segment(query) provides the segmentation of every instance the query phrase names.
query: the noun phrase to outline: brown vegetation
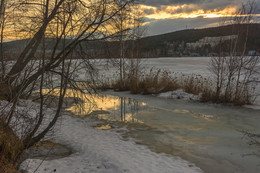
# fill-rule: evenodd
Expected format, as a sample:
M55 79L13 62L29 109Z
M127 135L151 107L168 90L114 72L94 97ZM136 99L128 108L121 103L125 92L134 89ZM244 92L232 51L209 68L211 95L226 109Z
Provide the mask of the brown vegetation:
M6 124L1 121L0 122L0 172L3 173L16 173L18 172L16 169L15 163L22 149L22 144L19 138L13 133L12 129L7 126L6 125Z
M120 91L129 90L134 94L158 94L163 92L172 91L179 89L183 89L185 92L198 95L197 94L201 93L205 90L207 86L208 80L207 78L204 78L200 75L190 75L192 76L181 74L183 73L173 73L166 71L159 70L155 71L152 68L148 74L144 74L139 77L138 78L129 76L129 77L125 79L124 84L125 84L123 88L120 88L119 81L115 81L113 85L113 89L117 91Z
M212 79L208 77L204 77L201 75L191 74L193 75L185 75L181 73L172 73L165 71L160 70L154 71L152 68L148 74L144 74L139 77L132 77L129 74L127 79L126 77L123 83L124 83L124 87L120 88L120 81L116 80L112 85L112 87L115 91L125 91L129 90L132 94L157 94L170 91L174 91L180 89L181 89L187 93L196 95L200 95L200 101L202 102L227 103L232 103L236 105L252 104L255 98L254 91L255 86L251 86L246 87L242 84L238 87L243 86L243 93L238 97L234 97L234 90L225 90L221 89L220 93L217 93L216 86L216 82ZM107 88L112 88L108 84L106 84Z
M173 79L171 77L167 71L163 71L163 73L161 70L153 71L153 69L151 69L149 73L150 74L144 74L139 77L128 75L128 78L125 78L123 87L120 87L120 82L119 80L114 82L113 86L114 90L120 91L129 90L134 94L139 94L137 93L146 94L157 94L163 92L171 91L180 88L178 83Z

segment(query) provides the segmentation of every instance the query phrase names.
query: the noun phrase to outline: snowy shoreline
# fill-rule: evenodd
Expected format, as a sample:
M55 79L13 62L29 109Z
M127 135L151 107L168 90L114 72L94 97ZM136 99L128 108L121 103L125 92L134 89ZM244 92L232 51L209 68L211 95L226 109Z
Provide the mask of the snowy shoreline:
M136 144L132 137L126 140L122 138L120 133L117 131L128 131L124 128L116 128L104 131L93 128L93 127L101 122L93 119L89 118L91 117L80 118L67 111L62 112L62 118L57 123L55 127L53 136L46 136L53 141L67 146L73 150L73 154L68 157L52 160L44 161L37 159L28 159L22 163L20 169L28 171L28 173L37 172L43 173L44 172L63 172L61 173L80 172L84 173L91 172L117 173L126 172L139 172L143 173L150 172L170 172L179 173L183 172L187 173L202 172L202 170L191 163L175 156L164 154L159 154L151 151L148 147ZM182 91L175 92L162 93L157 97L175 99L179 99L185 101L191 100L197 102L199 96L188 94ZM37 104L30 101L24 101L19 101L19 109L23 109L27 107L37 106ZM52 110L48 107L48 111L51 115Z
M99 130L92 127L102 122L89 117L81 118L74 115L69 111L62 112L62 118L57 123L54 129L54 134L46 137L54 142L67 146L73 150L73 154L68 157L52 160L44 161L37 159L28 159L22 163L20 169L28 170L28 173L37 172L43 173L44 172L58 172L67 173L74 172L78 173L80 172L84 173L93 172L115 173L128 172L139 172L143 173L150 172L154 173L159 172L189 173L198 172L203 172L202 170L191 163L178 157L165 154L159 154L152 151L146 146L136 144L133 138L124 139L120 132L127 132L127 128L116 128L108 130ZM168 92L170 93L162 93L160 96L166 100L165 98L174 98L177 100L183 100L184 103L192 99L195 103L197 99L194 95L184 94L180 91L176 93ZM27 107L37 106L37 104L30 101L24 101L19 102L19 109L23 109ZM51 114L53 108L48 108L47 111ZM113 94L111 95L125 95L121 93ZM106 92L103 94L111 94Z
M102 173L119 173L123 172L142 173L159 173L157 172L167 173L171 172L176 173L197 173L202 172L200 168L197 167L193 164L180 158L164 154L159 154L153 152L145 146L137 145L131 138L126 140L122 139L121 135L117 131L127 130L118 128L107 130L99 130L92 127L99 122L88 117L82 118L75 117L68 112L63 112L63 118L56 124L54 136L52 136L53 141L63 144L72 148L75 152L68 157L54 160L44 161L37 159L27 159L21 164L20 169L26 170L30 173L34 172L36 170L41 173L45 172L72 173L70 172L83 173L93 172Z

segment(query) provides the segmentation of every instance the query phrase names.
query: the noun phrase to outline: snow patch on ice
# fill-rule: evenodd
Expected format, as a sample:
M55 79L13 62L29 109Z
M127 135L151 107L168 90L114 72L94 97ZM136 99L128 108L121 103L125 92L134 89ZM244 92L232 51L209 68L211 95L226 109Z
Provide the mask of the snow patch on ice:
M160 93L158 96L158 97L171 99L175 99L188 100L199 101L201 96L200 94L198 95L190 94L186 92L181 89L178 89L180 90L166 92L164 93Z

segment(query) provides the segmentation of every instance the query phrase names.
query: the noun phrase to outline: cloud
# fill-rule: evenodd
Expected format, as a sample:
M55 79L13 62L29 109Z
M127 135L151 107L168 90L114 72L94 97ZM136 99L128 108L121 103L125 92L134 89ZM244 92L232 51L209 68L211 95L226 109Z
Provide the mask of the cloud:
M147 25L147 35L157 35L159 34L172 32L180 30L189 29L194 29L210 27L219 26L220 22L220 19L214 18L206 18L208 19L203 18L199 18L193 19L189 18L185 19L184 18L180 18L178 19L171 19L155 20L151 22Z
M160 7L162 5L173 5L188 4L194 4L199 3L203 1L206 1L204 0L141 0L140 3L143 4L152 6L156 7Z
M194 5L199 7L205 10L209 10L218 8L222 9L227 7L230 6L235 6L237 7L241 5L244 0L142 0L138 3L159 8L162 6L167 6L186 5Z
M154 7L150 8L149 6L144 6L140 7L142 8L144 12L148 11L150 12L145 14L146 18L153 19L157 19L155 20L162 19L167 19L186 18L199 18L197 17L204 18L217 18L229 16L233 16L236 12L238 10L234 7L228 7L224 9L218 9L206 10L198 8L195 8L194 5L180 5L176 6L165 6L165 8L158 9L154 9Z
M148 28L148 35L151 35L180 30L187 28L193 28L214 26L227 19L231 20L235 13L241 8L242 4L247 2L247 0L140 0L139 5L144 13ZM260 0L255 0L254 6L256 9L254 13L256 17L255 20L260 22Z
M207 18L215 18L228 16L232 16L237 13L242 4L241 0L220 0L216 1L210 0L174 0L152 0L148 2L147 0L146 1L139 5L143 11L147 18L154 19L162 19L185 18L194 18L198 17ZM256 7L260 4L260 0L259 1L255 1L254 7ZM260 13L258 7L258 9L253 12L253 13L258 14ZM189 2L190 3L185 3L185 2Z

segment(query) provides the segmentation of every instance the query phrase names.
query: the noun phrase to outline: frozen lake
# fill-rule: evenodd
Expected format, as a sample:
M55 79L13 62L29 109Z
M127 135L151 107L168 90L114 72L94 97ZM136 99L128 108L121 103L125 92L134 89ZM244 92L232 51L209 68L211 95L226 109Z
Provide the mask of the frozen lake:
M181 72L185 74L196 74L211 75L210 71L208 70L208 66L210 62L210 58L208 57L182 57L180 58L176 57L172 58L168 57L170 58L151 58L142 60L142 64L143 66L148 68L149 69L153 67L156 69L162 69L167 70L173 72Z
M253 155L260 152L258 147L249 145L249 141L241 131L247 131L260 133L260 111L244 108L234 107L230 107L212 104L205 104L176 100L163 99L151 96L132 95L128 93L122 93L106 92L106 93L134 99L138 102L123 102L124 106L119 106L118 109L123 108L123 112L128 116L128 127L130 130L125 136L135 138L139 144L145 145L154 151L180 157L193 163L207 173L217 173L221 172L226 173L234 172L239 173L253 173L260 172L260 167L258 166L260 162L259 156ZM107 121L113 119L114 115L118 121L122 115L119 111L117 114L103 115ZM137 103L141 103L138 107L134 106Z
M245 172L250 173L260 172L259 164L260 160L254 153L259 153L259 149L254 146L250 146L242 131L244 130L256 133L260 133L260 111L238 107L233 107L211 104L205 104L190 102L162 99L149 96L138 96L125 93L113 93L108 94L116 95L135 99L142 103L147 103L147 106L139 106L139 111L132 116L127 113L127 121L131 120L134 122L141 122L150 128L133 128L127 135L135 138L142 144L148 146L155 151L179 156L194 163L206 172L213 173L220 173L218 172L228 173L232 172L241 173ZM166 70L172 72L177 72L185 74L200 74L204 76L213 76L209 69L210 57L183 57L181 58L157 58L145 59L141 61L142 66L148 71L152 68ZM113 115L118 120L125 120L121 113L117 112L117 116ZM107 115L103 115L103 118L111 120L112 118ZM256 100L256 107L260 103L259 96ZM124 108L125 104L120 109Z
M181 73L186 75L197 74L201 75L205 77L209 77L214 78L214 76L210 71L209 65L211 61L211 57L169 57L167 58L152 58L142 59L140 62L142 72L147 73L149 73L152 68L154 72L155 71L159 69L163 70L167 70L168 72ZM110 81L114 79L118 79L119 75L119 70L117 66L107 63L107 60L93 60L96 61L97 67L99 69L100 79L106 81ZM256 89L256 95L259 95L257 96L255 102L257 108L260 109L260 84ZM84 79L85 75L82 75L81 79Z
M140 64L142 72L146 72L149 73L150 69L157 70L157 69L166 70L170 72L177 72L185 74L200 74L209 76L212 75L208 69L208 66L210 62L210 58L208 57L185 57L177 58L179 57L176 57L172 58L150 58L142 59L140 60ZM96 65L97 69L99 69L99 74L100 74L102 78L106 79L107 78L114 78L119 76L119 67L114 64L111 64L111 61L107 60L93 60L92 63ZM82 80L84 77L82 74L81 76Z

